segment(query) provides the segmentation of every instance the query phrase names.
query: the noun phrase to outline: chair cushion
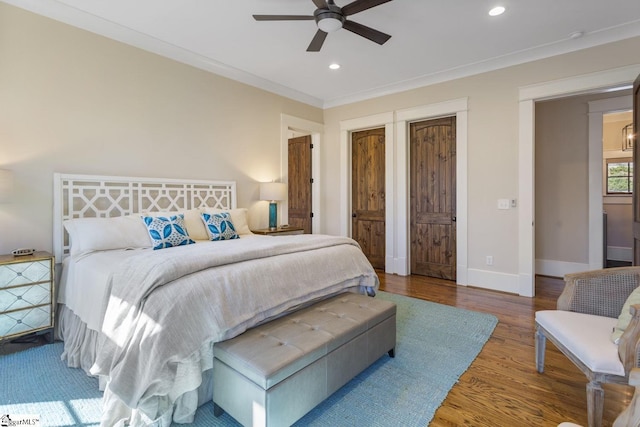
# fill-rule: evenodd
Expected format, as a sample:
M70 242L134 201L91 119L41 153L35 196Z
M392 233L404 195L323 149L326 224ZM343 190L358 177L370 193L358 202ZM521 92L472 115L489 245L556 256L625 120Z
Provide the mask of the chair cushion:
M625 372L618 354L618 346L611 341L611 333L616 325L617 319L606 317L560 310L546 310L536 312L535 317L536 323L542 327L581 361L586 366L592 371L602 373L624 376Z

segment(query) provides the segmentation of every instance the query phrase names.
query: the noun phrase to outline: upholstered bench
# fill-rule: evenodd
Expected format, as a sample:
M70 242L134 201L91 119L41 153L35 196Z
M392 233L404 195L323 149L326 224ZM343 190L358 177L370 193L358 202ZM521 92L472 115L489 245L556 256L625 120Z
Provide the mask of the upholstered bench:
M386 353L393 357L396 341L396 304L377 298L351 293L345 293L317 303L309 307L254 328L230 340L218 343L214 346L213 391L214 412L217 417L225 411L244 426L289 426Z

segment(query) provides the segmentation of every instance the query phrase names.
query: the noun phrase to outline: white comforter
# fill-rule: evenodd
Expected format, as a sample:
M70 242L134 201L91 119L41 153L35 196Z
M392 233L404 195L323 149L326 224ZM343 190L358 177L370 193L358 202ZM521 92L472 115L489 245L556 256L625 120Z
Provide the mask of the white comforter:
M366 292L376 288L378 284L377 276L355 241L347 238L313 235L303 235L211 242L157 251L142 251L127 259L114 271L107 289L108 300L92 373L106 378L103 425L115 425L127 421L136 424L169 425L180 400L201 385L203 372L211 368L213 343L230 338L259 323L292 310L299 306L346 290ZM189 419L189 415L180 414L180 420Z

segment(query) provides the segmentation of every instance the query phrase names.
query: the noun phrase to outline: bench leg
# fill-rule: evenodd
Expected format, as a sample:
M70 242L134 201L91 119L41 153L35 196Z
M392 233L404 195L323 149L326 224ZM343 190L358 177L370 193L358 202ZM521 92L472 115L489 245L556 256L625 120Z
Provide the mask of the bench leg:
M599 382L592 381L586 385L587 394L588 427L601 427L603 415L604 397L604 390Z
M546 340L545 334L541 332L538 327L536 327L535 338L535 347L536 363L537 373L543 373L544 371L545 358Z
M395 348L393 348L388 351L388 355L392 358L396 357L395 356Z
M215 402L214 405L214 415L215 417L219 417L223 415L224 414L224 410L218 405Z

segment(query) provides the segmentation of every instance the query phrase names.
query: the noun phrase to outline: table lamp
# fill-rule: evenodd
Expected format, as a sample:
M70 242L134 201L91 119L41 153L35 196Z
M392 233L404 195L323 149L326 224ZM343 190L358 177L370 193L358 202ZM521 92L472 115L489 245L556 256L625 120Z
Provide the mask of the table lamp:
M286 183L269 182L260 184L260 199L270 201L269 210L269 230L277 230L277 201L286 200L287 196L287 187Z

